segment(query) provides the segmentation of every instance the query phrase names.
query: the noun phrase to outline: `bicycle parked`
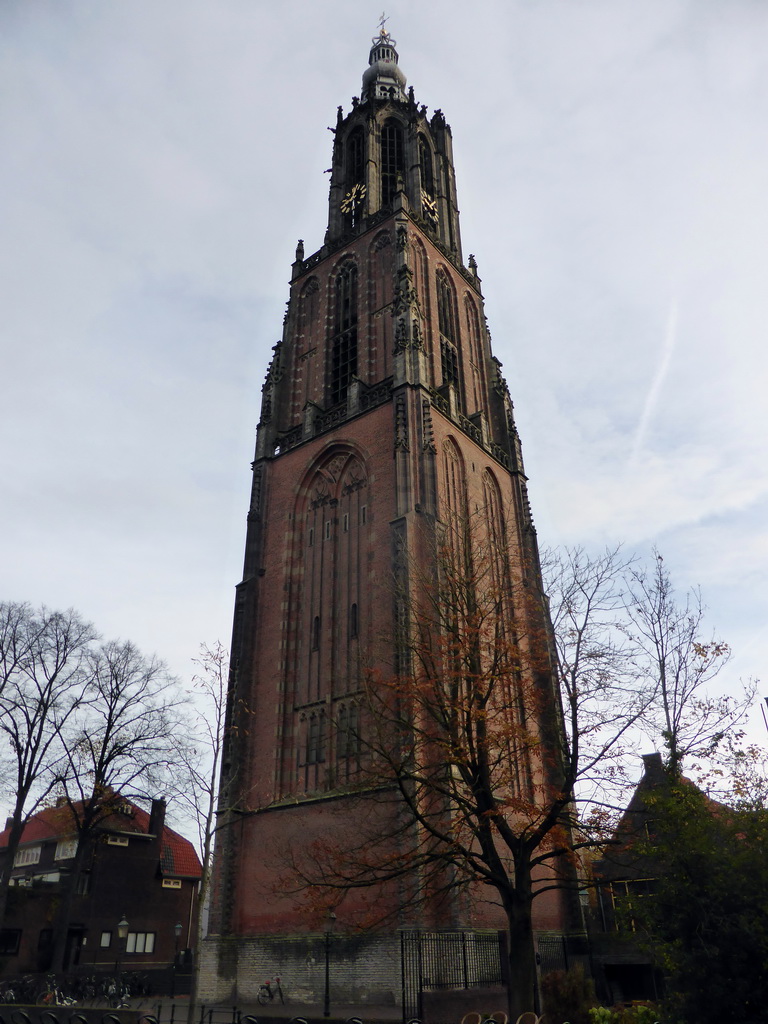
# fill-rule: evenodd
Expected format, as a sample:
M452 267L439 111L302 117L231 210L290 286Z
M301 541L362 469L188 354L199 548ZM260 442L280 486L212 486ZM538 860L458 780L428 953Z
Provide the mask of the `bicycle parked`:
M110 978L106 978L103 983L102 988L102 993L104 998L112 1009L119 1009L130 1008L130 991L124 979Z
M65 994L58 985L54 974L49 974L46 980L46 988L38 993L35 1001L38 1005L53 1006L72 1006L77 1005L77 999Z
M7 980L3 984L2 994L0 994L0 1002L20 1005L33 1003L39 984L39 980L30 975L23 976Z
M285 1003L283 991L281 987L281 978L276 975L274 979L269 979L261 985L257 994L257 1000L260 1005L265 1005L270 1002L275 1000L277 994L279 997L281 1004Z
M7 1004L13 1004L17 1002L15 991L13 987L13 983L9 981L0 982L0 1003Z

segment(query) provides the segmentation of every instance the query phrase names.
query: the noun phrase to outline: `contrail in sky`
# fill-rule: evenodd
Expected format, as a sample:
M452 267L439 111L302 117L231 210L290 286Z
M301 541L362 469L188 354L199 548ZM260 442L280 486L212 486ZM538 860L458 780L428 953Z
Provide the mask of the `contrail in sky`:
M659 363L651 385L646 398L638 426L636 431L630 458L630 464L636 462L644 442L650 420L654 412L663 383L668 371L672 356L677 340L678 310L677 300L673 299L670 306L666 327L664 344Z

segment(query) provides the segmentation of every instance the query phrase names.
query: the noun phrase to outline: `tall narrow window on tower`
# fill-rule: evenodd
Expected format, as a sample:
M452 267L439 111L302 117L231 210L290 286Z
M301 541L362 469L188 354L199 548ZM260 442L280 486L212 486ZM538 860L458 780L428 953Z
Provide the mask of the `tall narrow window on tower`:
M350 133L347 145L347 184L349 188L356 184L364 183L365 162L364 157L364 137L362 128L358 128Z
M391 204L397 190L397 179L403 172L403 137L401 127L393 121L389 121L382 127L381 140L381 180L382 206L386 206Z
M437 276L438 323L441 340L441 372L443 385L450 384L455 386L458 401L461 396L459 366L459 359L457 347L456 321L454 305L454 295L448 279L442 271L438 270Z
M341 269L336 277L335 298L335 318L331 365L331 403L335 405L346 398L349 383L357 371L357 324L358 320L357 275L357 266L349 260Z
M434 194L434 183L432 157L429 147L423 135L419 135L419 158L421 178L421 186L425 193L431 198Z

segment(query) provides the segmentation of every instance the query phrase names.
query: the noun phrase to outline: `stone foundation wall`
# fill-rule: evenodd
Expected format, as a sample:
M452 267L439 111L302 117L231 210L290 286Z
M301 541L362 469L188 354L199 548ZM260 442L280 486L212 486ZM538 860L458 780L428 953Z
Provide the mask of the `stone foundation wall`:
M320 1003L323 999L325 978L325 935L320 934L304 936L209 937L204 940L200 956L199 1002L204 1003L245 1004L255 1002L259 987L268 979L279 976L286 998L291 1004L308 1005ZM368 935L354 936L332 935L330 941L330 985L332 1001L359 1005L398 1006L401 998L401 964L399 935Z

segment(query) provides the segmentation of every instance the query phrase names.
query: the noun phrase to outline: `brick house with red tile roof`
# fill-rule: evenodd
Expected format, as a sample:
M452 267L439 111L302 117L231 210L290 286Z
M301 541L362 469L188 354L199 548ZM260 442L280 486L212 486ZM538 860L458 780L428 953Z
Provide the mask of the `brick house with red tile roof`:
M117 799L116 810L102 820L85 842L87 846L67 927L66 970L91 972L114 969L119 956L124 970L145 972L171 966L177 953L192 947L196 930L201 864L192 844L165 824L165 801L153 800L150 813L130 801ZM15 860L7 910L0 934L0 975L7 976L49 969L53 945L56 910L65 884L69 879L78 842L71 810L64 804L42 810L28 821ZM119 920L128 920L128 937L121 941L116 933ZM6 855L9 830L0 833L0 859Z

